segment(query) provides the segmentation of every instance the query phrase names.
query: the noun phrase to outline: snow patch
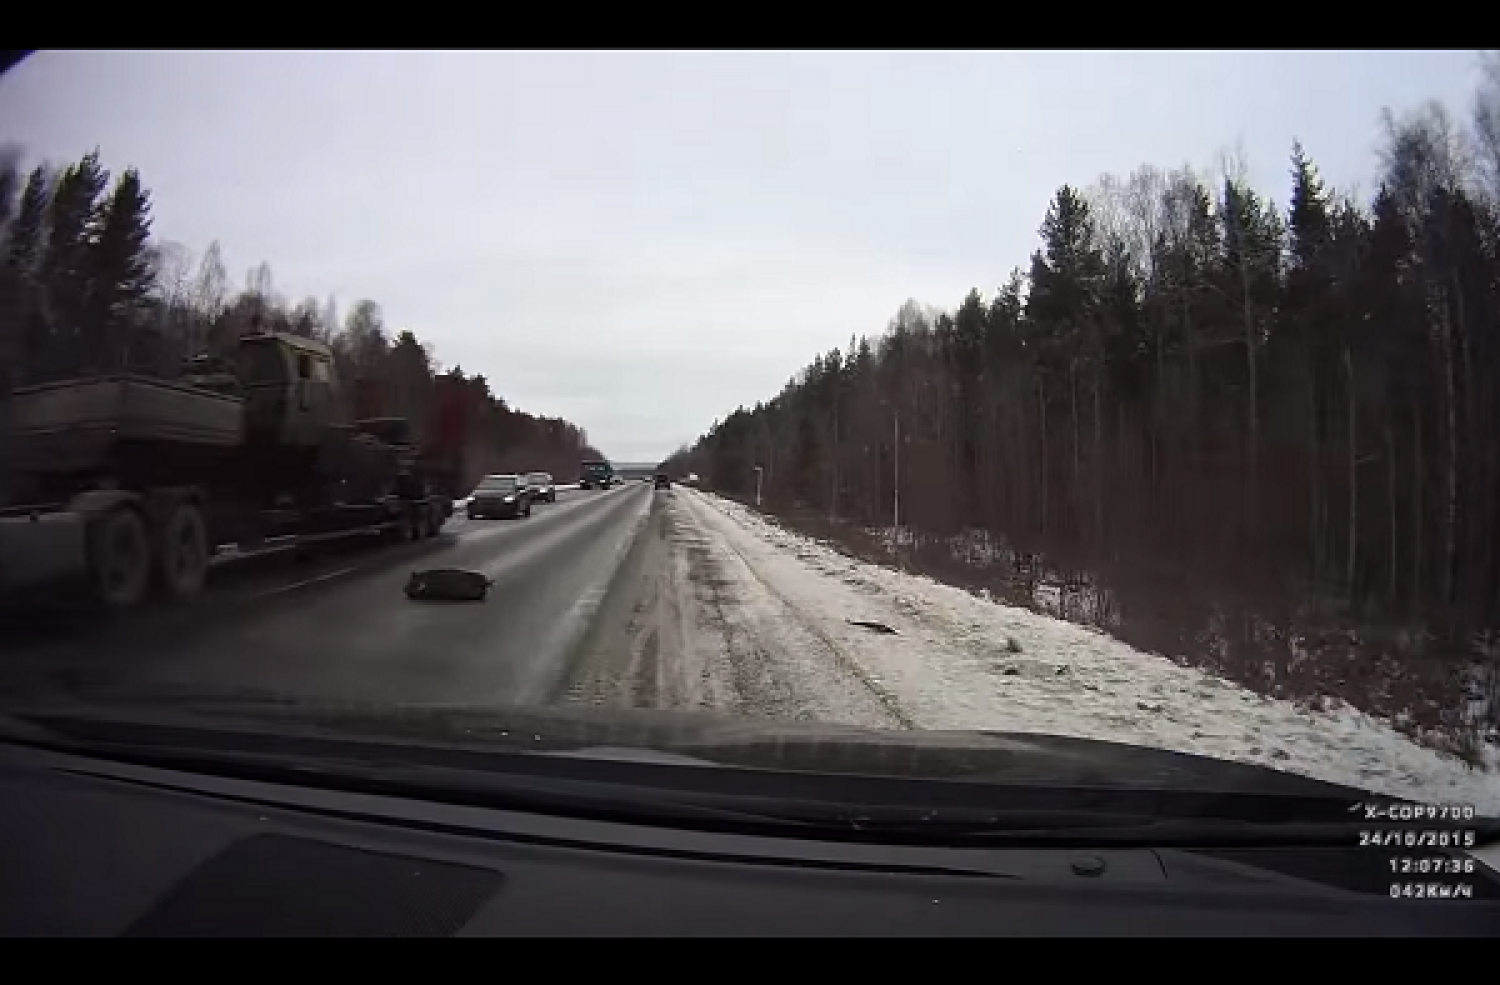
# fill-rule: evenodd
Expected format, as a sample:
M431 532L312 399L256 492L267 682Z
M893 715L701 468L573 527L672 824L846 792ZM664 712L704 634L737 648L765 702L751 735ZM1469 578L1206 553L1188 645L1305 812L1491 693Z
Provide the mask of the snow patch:
M1314 708L1266 697L1204 671L1132 647L1091 628L988 600L926 578L855 560L826 545L780 527L736 502L684 489L681 502L701 528L741 558L754 576L742 591L758 591L795 610L801 623L816 630L912 727L930 729L984 729L1046 733L1118 741L1266 766L1388 795L1428 802L1473 804L1481 812L1500 815L1500 763L1474 769L1456 758L1418 745L1389 725L1336 701ZM872 633L848 620L878 621L896 630L895 635Z

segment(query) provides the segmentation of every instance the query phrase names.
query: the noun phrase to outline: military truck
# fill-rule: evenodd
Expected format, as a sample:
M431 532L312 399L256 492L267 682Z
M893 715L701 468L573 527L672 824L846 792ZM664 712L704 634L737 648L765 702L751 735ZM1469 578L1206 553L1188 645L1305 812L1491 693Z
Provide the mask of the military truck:
M194 358L176 381L119 374L23 387L0 399L0 593L68 583L85 588L109 610L130 609L156 593L175 600L197 596L216 557L309 547L324 540L364 535L404 541L436 534L451 507L428 492L414 444L397 438L392 420L344 422L331 351L322 343L289 334L255 332L239 338L233 359Z
M387 416L359 420L355 425L359 429L396 449L400 471L411 475L425 487L427 494L435 500L444 521L454 512L455 485L448 462L433 455L418 444L411 423L405 418Z
M583 490L609 488L614 479L614 471L612 465L606 461L585 461L581 465L579 488Z

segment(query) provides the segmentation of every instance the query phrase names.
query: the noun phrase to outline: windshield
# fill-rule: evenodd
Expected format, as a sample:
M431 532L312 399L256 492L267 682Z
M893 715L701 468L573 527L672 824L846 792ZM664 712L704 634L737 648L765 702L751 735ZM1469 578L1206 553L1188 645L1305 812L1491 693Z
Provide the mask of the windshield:
M272 342L259 341L243 343L230 355L235 361L235 369L242 382L247 385L266 384L284 384L288 382L288 370L283 352Z
M733 758L668 721L728 723L808 771L901 773L925 750L995 734L1049 737L1028 777L1060 776L1111 745L1206 759L1217 773L1142 768L1127 782L1240 786L1261 773L1500 814L1500 55L1469 51L720 51L58 51L30 53L0 79L0 718L44 712L288 731L358 708L358 729L418 750L411 711L486 725L423 734L437 744L500 742L524 716L537 749ZM856 735L898 755L836 752ZM224 373L182 376L195 356Z
M506 494L515 492L519 485L518 479L513 476L486 477L475 489L475 494L494 493Z

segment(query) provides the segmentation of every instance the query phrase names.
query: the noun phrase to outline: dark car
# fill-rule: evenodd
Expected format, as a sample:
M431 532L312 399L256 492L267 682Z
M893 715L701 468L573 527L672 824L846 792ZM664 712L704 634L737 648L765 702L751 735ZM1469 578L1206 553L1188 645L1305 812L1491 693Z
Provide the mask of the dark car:
M606 461L587 461L582 463L579 487L582 490L609 488L614 478L614 472L612 466Z
M665 473L656 473L654 481L654 489L671 489L671 481L669 476Z
M467 514L470 519L499 518L513 518L531 515L531 498L520 478L515 475L491 475L482 480L471 495L467 508Z
M546 472L531 472L526 475L525 484L527 492L533 501L540 502L555 503L557 494L553 476Z

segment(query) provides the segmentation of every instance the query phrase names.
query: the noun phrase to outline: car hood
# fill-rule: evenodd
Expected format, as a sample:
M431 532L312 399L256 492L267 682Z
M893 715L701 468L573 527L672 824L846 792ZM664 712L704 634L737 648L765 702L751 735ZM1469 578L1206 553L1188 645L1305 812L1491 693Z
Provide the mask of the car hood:
M412 751L424 747L801 772L954 779L1011 784L1240 793L1357 799L1367 792L1265 767L1107 741L1044 734L997 731L885 730L813 723L748 720L712 714L582 708L318 705L274 696L217 698L162 694L138 701L60 701L3 712L5 730L15 734L31 729L65 734L85 724L120 723L318 739L341 739L386 743Z

